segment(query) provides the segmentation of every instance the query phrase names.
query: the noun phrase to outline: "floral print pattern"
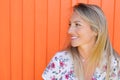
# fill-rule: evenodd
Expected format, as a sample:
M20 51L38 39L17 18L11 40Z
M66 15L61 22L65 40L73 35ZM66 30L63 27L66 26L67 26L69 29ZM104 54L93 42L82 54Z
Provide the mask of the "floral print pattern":
M42 78L45 80L78 80L75 75L74 70L74 68L72 58L69 52L67 51L64 51L56 53L56 55L52 58L50 62L44 71L42 75ZM110 69L109 80L120 80L120 66L119 64L120 60L118 56L118 54L116 58L115 55L111 55L110 59L111 59L110 65ZM102 55L103 61L101 61L101 65L97 67L96 67L95 71L91 80L106 80L107 62L108 63L106 59L106 53L104 53L103 57Z

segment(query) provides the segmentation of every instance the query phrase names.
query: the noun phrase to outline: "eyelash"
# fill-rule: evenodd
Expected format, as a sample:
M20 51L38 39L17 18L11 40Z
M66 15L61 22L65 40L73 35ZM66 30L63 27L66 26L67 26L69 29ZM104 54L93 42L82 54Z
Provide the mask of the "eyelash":
M76 23L75 25L77 26L81 26L81 24Z
M75 23L75 26L81 26L81 24ZM71 23L69 23L69 26L71 26Z

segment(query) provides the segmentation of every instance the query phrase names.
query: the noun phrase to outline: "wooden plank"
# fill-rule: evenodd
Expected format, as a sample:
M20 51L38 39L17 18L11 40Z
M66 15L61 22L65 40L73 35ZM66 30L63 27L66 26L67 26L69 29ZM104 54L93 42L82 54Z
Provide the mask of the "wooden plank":
M10 42L10 33L11 35L10 31L11 33L10 29L11 25L10 27L10 4L9 0L1 0L0 3L0 80L10 80L11 79L10 72L11 74L10 65L11 64L10 61L11 61L10 56L10 48L11 50L10 45L11 47Z
M107 0L102 0L102 8L106 16L108 23L108 28L111 42L113 45L113 31L114 27L113 29L114 23L114 0L109 1L109 5Z
M46 66L46 59L47 55L46 57L47 51L46 52L47 48L47 45L46 47L47 43L46 44L47 40L47 0L36 0L35 3L36 4L35 7L36 8L35 13L35 26L36 24L35 29L35 80L42 80L41 76Z
M11 12L10 10L11 14L10 17L11 15L11 80L22 80L22 1L20 0L11 0Z
M35 17L34 12L35 14L34 9L35 4L34 6L34 0L28 0L30 1L26 0L23 0L23 80L34 80L35 74L34 75L35 71L35 66L34 68L35 62L34 64L35 60L34 61L35 53L34 55L35 51L35 34L34 30L35 32L35 28L34 25L35 27L34 19L35 21L34 17L35 19L34 15Z
M88 3L88 0L78 0L78 3Z
M89 0L88 3L90 4L94 4L100 6L101 6L101 0Z
M70 1L65 0L67 1L62 0L61 3L61 19L60 23L61 21L60 25L61 23L60 28L60 49L63 49L68 43L68 39L69 41L68 36L67 34L68 34L67 30L68 32L68 28L69 24L68 26L70 17L72 14L72 8L71 1L69 0Z
M48 21L47 36L47 41L48 39L47 46L47 64L53 56L59 49L59 42L60 44L59 39L60 35L59 32L60 22L59 24L60 14L60 0L48 0Z
M120 0L116 0L115 5L115 18L114 31L114 47L117 52L119 52L119 56L120 54L120 7L119 3L120 5Z
M72 0L72 6L76 5L78 2L78 0ZM71 3L70 2L70 4L71 4Z

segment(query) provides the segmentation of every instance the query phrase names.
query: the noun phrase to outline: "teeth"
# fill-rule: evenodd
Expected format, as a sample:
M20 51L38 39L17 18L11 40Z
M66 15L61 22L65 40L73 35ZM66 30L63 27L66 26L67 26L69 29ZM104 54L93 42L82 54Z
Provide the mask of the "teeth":
M72 39L76 39L78 37L71 37Z

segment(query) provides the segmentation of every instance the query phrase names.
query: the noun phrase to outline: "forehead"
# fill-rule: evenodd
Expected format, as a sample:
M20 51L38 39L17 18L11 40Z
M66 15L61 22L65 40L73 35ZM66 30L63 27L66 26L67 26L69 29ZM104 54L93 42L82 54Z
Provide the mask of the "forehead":
M77 21L75 20L80 21L82 20L82 19L79 13L75 12L73 12L70 18L70 21Z
M77 22L84 25L90 26L89 22L88 22L84 19L81 17L80 13L76 12L73 12L69 22L72 23L77 23Z

